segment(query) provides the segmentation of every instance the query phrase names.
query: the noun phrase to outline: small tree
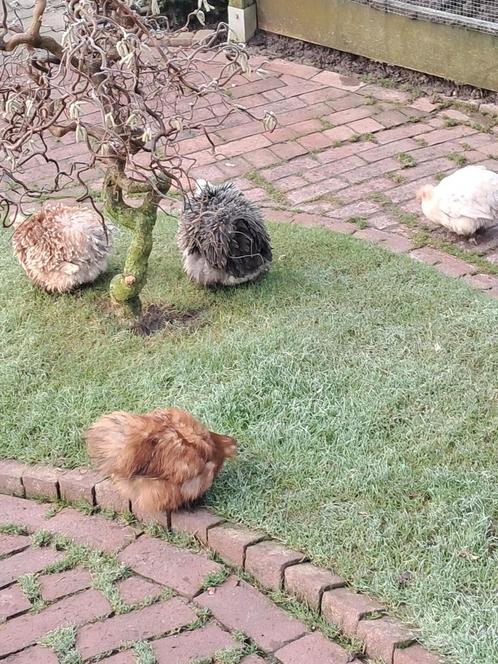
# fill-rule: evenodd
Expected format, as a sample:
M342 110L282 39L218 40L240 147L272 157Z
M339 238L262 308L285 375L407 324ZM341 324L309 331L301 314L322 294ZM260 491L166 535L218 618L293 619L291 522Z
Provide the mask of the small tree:
M127 315L136 315L140 308L139 295L146 281L148 262L153 242L152 234L161 202L172 185L182 191L190 185L190 170L195 161L180 156L179 139L201 131L210 141L209 130L220 126L237 107L223 90L234 77L249 70L245 50L227 41L228 27L222 23L207 41L186 51L171 46L172 31L166 18L151 15L157 13L157 0L150 0L145 18L133 9L133 3L122 0L65 0L64 29L46 32L45 25L50 17L46 0L36 0L27 28L14 9L7 9L6 1L0 3L0 58L0 100L2 115L0 123L0 173L2 185L0 196L5 226L19 212L30 211L34 201L77 194L77 201L90 203L102 217L102 212L120 226L131 232L131 239L122 273L114 277L110 286L111 299ZM86 156L74 158L67 168L58 162L54 138L84 143ZM203 120L202 109L214 101L223 105L215 118ZM198 0L199 9L188 17L202 21L210 6L206 0ZM96 171L101 173L102 196L91 188ZM270 113L264 123L269 130L275 125ZM42 182L33 182L35 167L37 174L43 173Z

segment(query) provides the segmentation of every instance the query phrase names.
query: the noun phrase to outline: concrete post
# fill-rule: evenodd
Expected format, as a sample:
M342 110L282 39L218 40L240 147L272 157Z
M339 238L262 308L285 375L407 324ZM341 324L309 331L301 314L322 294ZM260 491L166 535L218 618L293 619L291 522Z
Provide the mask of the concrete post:
M257 27L257 15L256 0L229 0L228 13L228 21L230 29L230 40L240 43L245 43L252 38L256 31Z

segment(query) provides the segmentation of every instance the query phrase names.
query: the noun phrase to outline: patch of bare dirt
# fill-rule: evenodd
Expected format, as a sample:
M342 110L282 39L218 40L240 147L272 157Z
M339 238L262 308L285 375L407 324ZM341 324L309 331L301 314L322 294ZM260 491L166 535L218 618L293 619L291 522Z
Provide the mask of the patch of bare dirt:
M170 307L161 305L150 304L143 311L139 319L132 327L132 331L139 336L149 336L169 326L183 326L188 327L198 322L204 312L201 310L190 310L179 312Z
M248 52L264 56L269 59L280 58L325 69L332 70L344 75L353 75L373 83L377 82L395 89L416 89L428 96L439 94L458 97L462 99L476 99L492 103L498 103L498 93L475 88L471 86L463 86L443 79L395 66L378 62L359 56L295 39L261 31L258 31L248 45Z

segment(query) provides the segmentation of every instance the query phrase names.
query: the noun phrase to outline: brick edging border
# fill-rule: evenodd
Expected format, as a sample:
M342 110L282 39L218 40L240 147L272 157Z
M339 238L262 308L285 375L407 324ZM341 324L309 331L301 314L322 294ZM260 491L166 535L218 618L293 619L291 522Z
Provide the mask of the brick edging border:
M204 508L162 514L152 517L139 512L127 501L117 494L111 481L88 469L65 470L43 465L30 466L13 461L0 461L0 493L25 498L63 499L72 502L84 501L102 509L123 512L132 511L139 521L158 523L169 530L194 536L205 546L212 550L228 565L246 571L265 589L284 592L307 604L333 626L340 629L346 636L359 639L363 642L365 654L373 658L380 658L387 664L441 664L442 660L417 643L415 632L397 620L389 617L385 606L369 597L355 591L340 577L331 571L309 563L302 553L290 549L268 537L265 533L234 524Z

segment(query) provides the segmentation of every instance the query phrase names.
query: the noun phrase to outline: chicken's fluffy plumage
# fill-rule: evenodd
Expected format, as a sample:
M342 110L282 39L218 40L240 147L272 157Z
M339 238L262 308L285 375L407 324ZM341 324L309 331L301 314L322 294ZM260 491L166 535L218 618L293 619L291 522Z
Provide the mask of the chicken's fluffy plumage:
M111 227L105 230L99 217L94 211L84 207L72 207L60 204L53 206L46 205L29 217L17 223L12 241L15 254L30 280L37 286L51 293L68 292L84 284L91 283L107 269L108 260L112 247Z
M85 434L89 456L100 471L112 478L121 494L144 512L172 511L187 503L194 501L209 489L220 470L225 459L235 456L236 442L230 437L211 432L187 412L174 408L165 410L157 410L143 415L124 412L115 412L101 417Z
M485 229L498 223L498 174L479 165L472 165L460 169L444 179L435 187L428 184L419 190L417 197L421 203L424 215L432 222L443 226L459 235L470 236L480 229Z
M204 181L199 181L197 190L193 195L186 198L184 210L179 222L178 243L182 252L184 268L190 279L204 286L235 285L254 280L261 274L269 269L272 259L270 240L260 211L231 183L216 186Z

